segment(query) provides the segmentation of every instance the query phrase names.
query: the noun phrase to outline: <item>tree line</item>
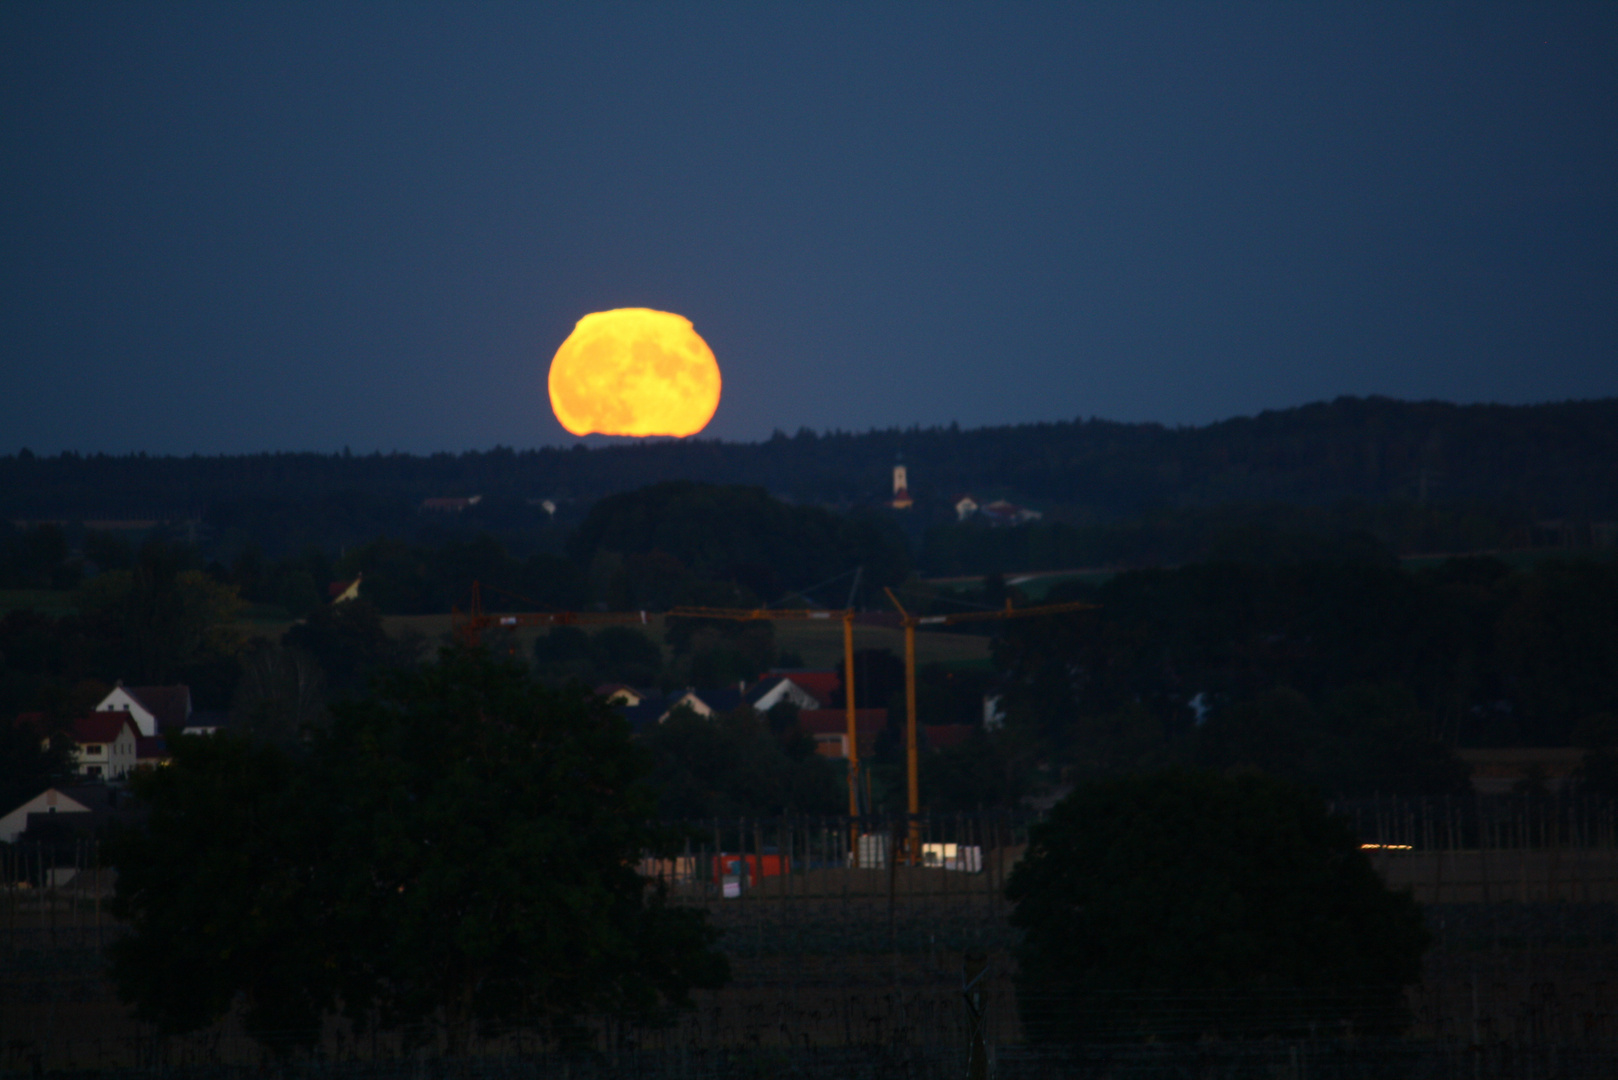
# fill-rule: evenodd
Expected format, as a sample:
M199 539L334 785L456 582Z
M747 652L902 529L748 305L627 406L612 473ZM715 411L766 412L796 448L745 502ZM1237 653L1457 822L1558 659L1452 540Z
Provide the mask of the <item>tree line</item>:
M1289 776L1332 795L1463 792L1466 778L1450 751L1463 746L1578 746L1604 753L1618 742L1618 561L1548 560L1522 570L1492 558L1457 558L1416 572L1374 563L1206 564L1121 574L1102 584L1071 583L1053 590L1051 599L1090 599L1099 608L1076 616L1009 622L994 646L1007 712L1004 753L1075 777L1123 774L1176 763Z
M1510 406L1341 398L1192 428L1116 423L1092 419L967 430L950 427L848 433L800 431L749 445L693 440L426 455L289 453L185 458L19 453L0 456L0 516L10 519L151 519L198 522L211 541L231 547L252 539L277 558L311 543L332 547L431 529L492 531L520 553L560 545L556 529L573 525L596 500L674 477L714 484L756 486L796 503L875 507L888 497L890 466L903 454L918 509L905 519L915 529L945 521L958 495L1019 500L1075 524L1134 520L1164 509L1226 505L1330 506L1344 501L1494 508L1522 526L1551 518L1618 520L1618 400ZM423 514L422 499L477 494L484 499L458 516Z

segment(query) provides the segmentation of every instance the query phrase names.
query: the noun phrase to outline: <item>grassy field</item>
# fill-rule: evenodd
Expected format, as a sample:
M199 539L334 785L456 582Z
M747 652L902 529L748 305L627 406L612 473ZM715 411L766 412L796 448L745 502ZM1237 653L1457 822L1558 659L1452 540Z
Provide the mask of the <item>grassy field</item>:
M784 621L776 623L775 638L778 651L798 653L807 668L830 669L842 659L842 629L839 621ZM919 664L986 662L990 656L989 638L985 636L920 631L917 635L917 658ZM0 590L0 615L15 610L33 609L54 617L74 611L76 592L47 590ZM270 604L245 608L236 624L245 637L278 640L294 622L283 610ZM383 619L386 631L393 637L410 630L421 634L431 647L449 640L454 624L450 614L411 616L388 616ZM861 626L855 627L855 648L886 648L902 656L904 634L897 628ZM504 633L507 648L515 647L519 655L530 656L534 640L546 629L526 627ZM645 631L667 651L663 616L650 614Z
M1108 568L1090 568L1069 570L1010 573L1002 576L1005 583L1016 588L1031 600L1041 601L1055 585L1071 581L1077 581L1099 586L1118 574L1119 570ZM982 575L927 579L926 583L945 593L980 590L986 578Z
M784 621L776 623L775 636L777 650L796 652L808 668L829 669L842 660L842 624L833 621ZM986 662L990 656L989 637L951 633L917 632L917 664ZM396 635L409 629L420 633L432 644L444 640L453 628L450 615L390 616L383 621L388 633ZM855 648L886 648L903 656L903 632L896 628L856 626L854 634ZM507 633L508 648L514 647L520 656L530 656L535 638L547 630L525 627ZM645 631L667 651L662 615L649 615Z

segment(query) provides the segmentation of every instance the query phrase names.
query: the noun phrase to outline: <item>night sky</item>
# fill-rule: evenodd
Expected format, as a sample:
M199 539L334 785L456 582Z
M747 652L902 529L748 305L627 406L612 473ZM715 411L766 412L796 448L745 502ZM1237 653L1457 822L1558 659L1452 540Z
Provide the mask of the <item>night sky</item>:
M705 436L754 441L780 430L995 424L1086 417L1192 424L1346 394L1522 403L1618 393L1618 5L1374 4L722 5L0 4L1 452L429 451L571 443L545 398L549 357L585 312L641 305L685 314L713 347L725 375L724 399Z

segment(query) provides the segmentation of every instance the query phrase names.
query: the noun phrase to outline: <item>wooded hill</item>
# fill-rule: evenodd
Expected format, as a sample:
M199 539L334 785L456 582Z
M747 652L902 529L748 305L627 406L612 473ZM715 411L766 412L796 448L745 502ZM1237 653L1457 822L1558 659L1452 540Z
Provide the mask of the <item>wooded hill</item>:
M543 539L551 527L571 525L600 497L669 479L761 486L779 498L846 509L880 505L889 492L891 465L902 454L917 505L906 521L915 533L952 517L950 506L960 493L1027 503L1053 519L1086 526L1162 512L1237 504L1327 507L1347 502L1489 507L1519 521L1618 519L1618 399L1514 407L1344 398L1192 428L1089 420L962 430L955 427L846 433L779 433L760 444L696 440L429 455L289 453L178 457L14 454L0 458L0 515L13 520L196 520L212 537L249 536L269 552L419 532L424 498L481 495L481 503L457 518L466 526L556 549L561 535ZM546 498L560 506L554 523L537 504Z

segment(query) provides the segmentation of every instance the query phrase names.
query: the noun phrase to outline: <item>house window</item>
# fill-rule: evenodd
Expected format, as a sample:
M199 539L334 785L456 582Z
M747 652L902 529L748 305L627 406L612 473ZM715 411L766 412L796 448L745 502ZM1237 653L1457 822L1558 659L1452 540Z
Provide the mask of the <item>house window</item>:
M84 747L84 753L87 755L98 756L102 754L103 750L102 745L96 744L89 744Z

